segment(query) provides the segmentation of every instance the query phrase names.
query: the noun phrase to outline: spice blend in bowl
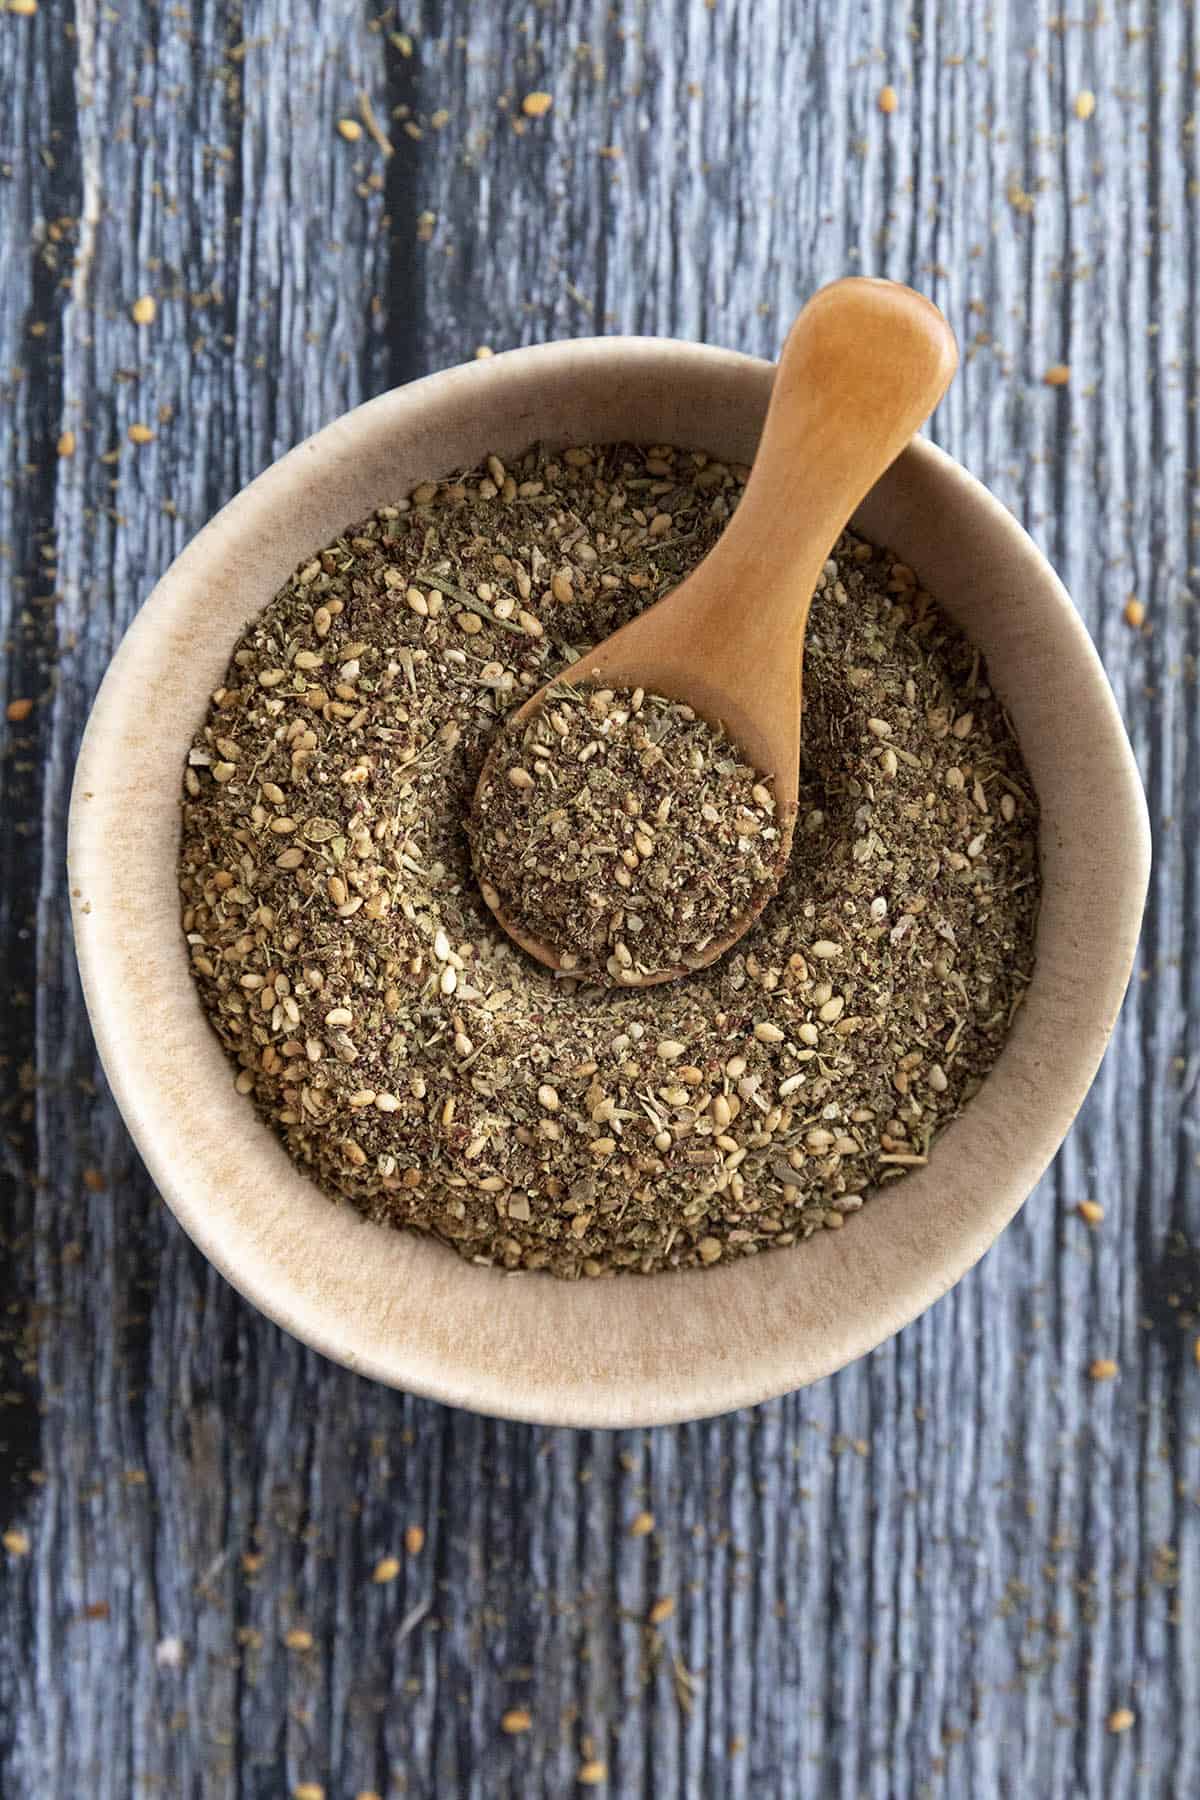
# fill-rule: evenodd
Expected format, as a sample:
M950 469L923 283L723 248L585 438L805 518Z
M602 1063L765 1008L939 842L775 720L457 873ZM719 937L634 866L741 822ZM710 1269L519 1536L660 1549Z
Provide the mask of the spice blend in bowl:
M561 969L628 987L711 960L738 920L759 911L773 892L786 857L770 784L743 761L725 736L682 703L635 690L586 689L553 684L533 717L502 726L480 782L468 826L480 888L490 907L519 924L523 935L558 952Z
M479 1263L589 1276L728 1261L842 1226L873 1189L925 1164L938 1132L963 1109L997 1056L1031 976L1039 887L1036 801L1014 737L979 655L902 562L846 533L826 567L809 622L800 808L792 856L775 899L726 957L675 982L642 990L556 976L512 945L483 902L473 874L466 824L479 771L509 712L597 641L675 586L711 547L736 503L746 472L696 453L619 445L526 455L416 489L308 559L244 633L187 762L180 880L192 967L211 1021L238 1067L237 1079L301 1166L373 1221L429 1231Z

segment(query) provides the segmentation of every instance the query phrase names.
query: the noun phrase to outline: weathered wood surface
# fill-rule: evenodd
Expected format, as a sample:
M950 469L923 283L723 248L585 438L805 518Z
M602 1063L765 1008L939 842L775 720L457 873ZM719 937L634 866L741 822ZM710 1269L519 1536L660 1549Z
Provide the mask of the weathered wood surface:
M589 1734L615 1794L664 1796L1191 1796L1200 1791L1200 1256L1200 906L1195 849L1200 741L1197 689L1197 15L1192 5L929 4L650 0L429 0L379 21L384 2L43 0L33 17L0 12L0 583L6 698L35 698L30 718L0 726L0 904L4 949L2 1527L10 1533L0 1594L0 1791L7 1796L281 1796L318 1782L330 1797L571 1793ZM115 641L170 558L219 503L300 436L373 391L492 346L612 329L672 333L771 354L796 303L819 281L855 268L915 280L948 309L969 354L934 431L1022 516L1066 577L1106 660L1147 781L1158 853L1140 968L1103 1074L1052 1174L982 1266L896 1342L814 1390L705 1426L606 1436L504 1426L375 1388L298 1347L211 1274L151 1192L100 1078L73 968L62 867L68 778L88 705ZM367 93L396 153L335 134ZM533 87L555 95L550 117L515 131L515 102ZM149 291L158 321L138 330L128 306ZM1144 634L1120 617L1128 593L1147 605ZM509 1738L499 1719L526 1705L532 1729ZM677 1603L656 1633L643 1622L658 1595ZM1085 1196L1107 1209L1092 1231L1072 1211ZM1119 1361L1118 1381L1088 1381L1096 1356ZM376 1559L395 1552L401 1574L374 1585ZM1098 95L1091 121L1072 111L1083 88Z

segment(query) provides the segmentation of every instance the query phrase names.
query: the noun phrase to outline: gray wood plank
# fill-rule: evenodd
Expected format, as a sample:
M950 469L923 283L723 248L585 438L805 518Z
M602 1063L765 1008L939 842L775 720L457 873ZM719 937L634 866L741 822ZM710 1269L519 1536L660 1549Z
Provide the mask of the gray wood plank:
M0 1792L273 1797L316 1782L331 1796L569 1793L590 1733L615 1793L663 1796L1190 1795L1200 1791L1200 1375L1191 1350L1200 1310L1200 910L1194 845L1200 777L1195 269L1200 228L1195 7L1138 3L1072 15L1018 0L977 8L759 0L416 4L397 15L350 3L43 0L34 18L0 14L0 401L0 624L7 698L35 697L30 719L0 725L0 926L5 970L0 1527L28 1537L0 1582ZM105 1091L82 1010L65 923L64 816L70 769L90 698L119 635L183 541L241 484L299 437L375 390L490 347L603 330L668 332L768 354L811 287L852 268L914 280L947 308L970 352L933 431L1019 514L1061 570L1107 662L1148 786L1158 854L1139 971L1102 1076L1052 1174L980 1268L897 1340L817 1389L712 1423L643 1433L578 1434L497 1424L373 1387L307 1352L259 1317L204 1266L152 1193ZM394 143L393 157L335 134L365 91ZM549 118L514 129L522 94L552 92ZM158 298L156 325L139 331L127 308L144 291ZM1120 1361L1120 1380L1098 1388L1084 1370L1100 1354ZM512 1739L498 1725L508 1707L528 1706L534 1727ZM1128 593L1147 604L1144 634L1121 621ZM1107 1208L1093 1232L1072 1211L1084 1196ZM656 1632L644 1620L661 1594L677 1606ZM1116 1736L1105 1720L1125 1705L1138 1723ZM371 1571L394 1552L400 1576L376 1585ZM1098 95L1094 119L1072 112L1082 88ZM157 430L142 450L125 437L135 420Z

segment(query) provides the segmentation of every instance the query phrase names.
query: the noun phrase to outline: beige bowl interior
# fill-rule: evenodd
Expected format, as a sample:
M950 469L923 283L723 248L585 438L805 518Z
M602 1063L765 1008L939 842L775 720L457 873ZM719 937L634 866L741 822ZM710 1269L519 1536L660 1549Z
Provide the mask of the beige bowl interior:
M577 1283L475 1268L436 1242L366 1224L303 1178L242 1096L193 991L181 935L175 873L181 764L237 634L305 554L422 479L545 439L558 446L623 438L704 448L724 458L751 461L767 403L772 367L751 358L671 341L609 338L520 350L420 381L360 407L296 449L242 492L184 551L139 613L102 684L81 750L72 800L70 851L75 936L88 1007L112 1090L148 1169L184 1228L228 1279L280 1324L329 1356L382 1381L503 1416L577 1425L653 1424L720 1412L810 1383L869 1350L941 1295L984 1252L1035 1184L1060 1144L1099 1064L1128 979L1148 877L1148 831L1141 786L1115 703L1092 645L1060 582L1009 512L945 455L919 439L872 492L856 521L868 536L896 549L981 647L1015 724L1041 800L1045 888L1035 977L1004 1054L968 1111L946 1131L929 1166L876 1196L843 1232L715 1270Z

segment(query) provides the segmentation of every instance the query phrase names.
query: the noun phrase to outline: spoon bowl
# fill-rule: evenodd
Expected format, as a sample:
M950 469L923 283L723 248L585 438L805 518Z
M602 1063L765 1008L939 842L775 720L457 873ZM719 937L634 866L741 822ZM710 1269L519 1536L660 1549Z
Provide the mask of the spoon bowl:
M677 588L554 677L554 684L637 689L683 703L728 736L743 758L773 785L785 867L795 821L798 794L804 639L813 593L824 563L854 511L943 397L958 364L952 329L933 302L900 283L851 276L820 289L801 310L783 346L762 436L745 491L730 522L709 555ZM508 935L527 953L564 975L560 949L535 937L477 864L482 896ZM731 921L687 966L654 971L626 985L657 985L717 960L745 933L771 896L763 891L756 903ZM545 686L528 699L508 723L522 725L543 706ZM476 789L475 806L496 773L497 746L485 761Z

